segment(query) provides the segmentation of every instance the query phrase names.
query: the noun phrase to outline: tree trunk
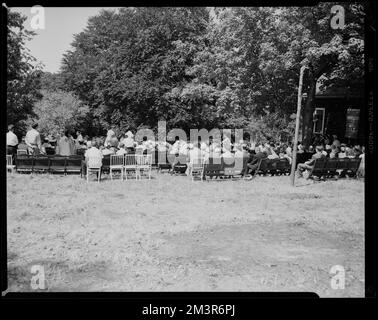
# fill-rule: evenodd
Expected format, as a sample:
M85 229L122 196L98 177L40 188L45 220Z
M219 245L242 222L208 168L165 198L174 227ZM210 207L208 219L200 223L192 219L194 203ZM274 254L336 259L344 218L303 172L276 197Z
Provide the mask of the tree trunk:
M310 84L307 97L303 110L303 114L302 137L302 144L303 144L308 147L312 142L313 134L313 115L315 108L315 101L316 85L317 79L314 77L310 75Z

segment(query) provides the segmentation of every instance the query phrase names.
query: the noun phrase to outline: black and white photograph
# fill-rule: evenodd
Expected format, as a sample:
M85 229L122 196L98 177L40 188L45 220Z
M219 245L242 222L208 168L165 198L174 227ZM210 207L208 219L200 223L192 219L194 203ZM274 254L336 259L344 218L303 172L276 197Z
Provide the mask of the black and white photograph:
M366 56L366 31L375 20L371 2L317 2L310 6L257 6L217 7L203 6L83 7L30 5L25 7L1 4L6 16L6 34L0 42L6 53L6 78L2 83L6 98L4 130L6 137L6 213L7 293L35 292L286 292L313 293L322 298L361 298L366 296L365 185L365 156L373 155L372 127L366 119L371 115L367 94L367 70L372 71L375 63Z

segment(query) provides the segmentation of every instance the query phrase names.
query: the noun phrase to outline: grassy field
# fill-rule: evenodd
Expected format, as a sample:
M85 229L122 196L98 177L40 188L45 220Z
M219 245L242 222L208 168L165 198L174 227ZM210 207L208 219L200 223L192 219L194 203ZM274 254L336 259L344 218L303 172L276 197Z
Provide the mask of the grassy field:
M187 177L154 173L151 181L111 181L105 177L99 184L93 181L88 184L78 176L40 175L7 175L8 259L9 291L30 291L31 265L43 265L45 272L47 291L311 291L323 296L364 296L364 181L343 179L338 181L316 182L300 179L294 189L290 186L289 177L258 177L252 181L231 181L193 182ZM331 289L331 268L336 264L345 268L345 290Z

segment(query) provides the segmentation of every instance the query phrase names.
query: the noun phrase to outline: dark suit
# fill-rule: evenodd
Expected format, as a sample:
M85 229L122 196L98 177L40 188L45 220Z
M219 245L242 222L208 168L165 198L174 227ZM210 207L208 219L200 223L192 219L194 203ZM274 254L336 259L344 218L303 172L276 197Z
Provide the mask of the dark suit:
M254 172L258 167L260 160L267 158L267 154L264 152L260 152L256 154L255 154L252 159L247 165L250 173L254 173Z

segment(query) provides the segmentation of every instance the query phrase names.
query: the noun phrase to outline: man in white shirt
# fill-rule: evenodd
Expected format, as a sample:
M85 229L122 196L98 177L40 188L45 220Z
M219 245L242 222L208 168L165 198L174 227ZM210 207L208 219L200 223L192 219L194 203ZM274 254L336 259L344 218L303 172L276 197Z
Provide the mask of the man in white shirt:
M87 150L86 151L84 155L87 163L90 163L92 167L93 166L96 164L100 165L102 162L103 155L101 151L97 148L98 146L97 141L94 140L90 145L92 146Z
M31 154L38 155L41 149L41 140L40 133L36 130L38 126L38 124L36 123L32 125L30 130L26 133L25 141L29 148L29 154Z
M18 140L17 136L14 134L13 129L14 131L14 127L11 123L8 127L7 138L7 155L11 155L15 156L17 152Z

